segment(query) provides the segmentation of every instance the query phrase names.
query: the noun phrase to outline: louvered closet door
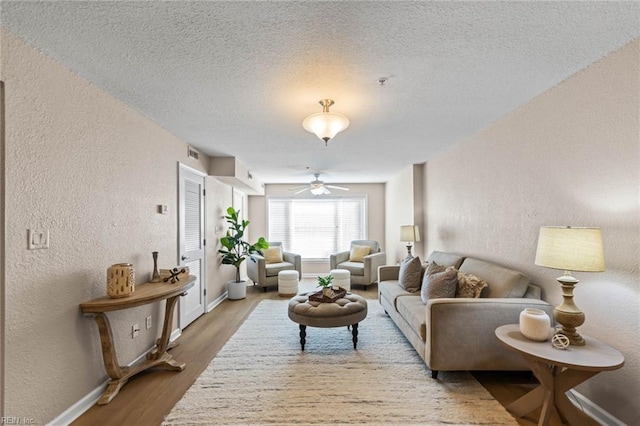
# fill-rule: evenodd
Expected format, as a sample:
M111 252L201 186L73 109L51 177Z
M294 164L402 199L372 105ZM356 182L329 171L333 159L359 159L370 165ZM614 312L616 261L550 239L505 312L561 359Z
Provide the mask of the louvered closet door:
M179 248L180 264L189 267L190 274L197 277L196 283L189 291L186 296L180 298L179 311L179 328L183 329L205 312L206 307L205 284L205 278L204 225L204 174L181 164L179 170Z

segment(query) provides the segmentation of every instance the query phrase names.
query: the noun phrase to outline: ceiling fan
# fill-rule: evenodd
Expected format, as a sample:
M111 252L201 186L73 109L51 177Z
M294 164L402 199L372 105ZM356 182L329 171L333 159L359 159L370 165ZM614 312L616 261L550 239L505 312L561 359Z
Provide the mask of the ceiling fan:
M324 195L332 193L328 188L347 191L349 190L349 188L332 185L327 185L322 181L319 180L320 173L315 173L314 175L315 179L305 186L293 188L289 189L292 191L297 191L294 195L299 194L308 190L314 195Z

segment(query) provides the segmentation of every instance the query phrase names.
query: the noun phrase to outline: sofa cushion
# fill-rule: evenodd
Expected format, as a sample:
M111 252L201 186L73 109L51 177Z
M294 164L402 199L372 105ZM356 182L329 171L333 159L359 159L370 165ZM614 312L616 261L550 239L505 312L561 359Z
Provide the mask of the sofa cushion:
M398 312L418 335L422 341L426 341L426 306L422 301L418 294L404 297L398 297L396 301L396 307Z
M408 260L404 260L400 265L398 281L399 286L410 293L414 293L420 290L421 286L422 265L419 257L415 257Z
M415 293L410 293L400 287L397 280L391 280L389 281L384 281L378 284L379 291L383 297L387 299L393 306L393 308L397 310L397 302L398 298L405 296L415 296Z
M364 264L361 262L354 262L346 261L348 262L343 262L338 264L335 269L344 269L349 270L351 275L354 276L363 276L364 274Z
M486 281L488 286L483 292L483 297L498 298L518 298L523 297L527 290L530 281L529 277L520 272L506 268L496 264L472 258L466 258L460 267L459 271L466 274L472 274Z
M281 262L279 263L273 263L265 265L266 276L269 277L273 276L277 276L280 271L287 270L295 270L295 266L291 263L287 262Z
M456 297L463 298L476 298L480 297L482 290L488 286L487 282L471 274L465 274L459 271L457 277L458 281L456 293Z
M433 251L429 257L429 262L435 262L440 265L447 267L448 266L452 266L458 269L462 263L464 259L464 257L450 253L437 251Z
M263 250L263 255L267 264L278 263L282 263L283 259L282 246L273 246L275 247L270 247Z
M362 263L364 256L369 255L371 251L371 247L366 245L360 245L352 244L351 246L349 260L351 262L358 262Z
M421 301L426 304L428 299L441 298L451 298L455 297L457 285L457 279L458 271L453 267L446 267L438 264L434 261L431 261L424 275L421 291Z

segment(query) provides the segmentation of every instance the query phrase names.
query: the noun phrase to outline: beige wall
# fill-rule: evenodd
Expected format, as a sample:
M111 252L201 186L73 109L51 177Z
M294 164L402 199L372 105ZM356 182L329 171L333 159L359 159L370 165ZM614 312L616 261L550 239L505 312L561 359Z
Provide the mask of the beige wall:
M384 184L347 184L333 183L333 184L351 189L347 194L342 191L334 191L333 195L345 194L350 196L355 195L366 195L368 207L368 238L379 242L383 250L386 250L385 239L385 206L385 191ZM267 196L291 196L290 187L301 186L298 184L265 185L265 196L249 196L249 219L251 223L249 227L250 240L254 241L261 236L267 237L267 219L266 202ZM329 262L327 258L326 262L303 262L303 274L316 274L329 272ZM296 197L310 196L301 194Z
M400 227L404 225L419 225L421 241L414 243L412 250L413 256L419 257L424 260L424 236L425 228L423 222L423 196L424 192L423 185L423 173L424 165L415 164L407 167L397 174L385 184L385 204L386 208L385 227L385 235L387 243L387 264L396 264L406 257L407 253L406 242L400 241Z
M153 266L151 251L159 251L159 267L175 266L177 259L177 165L179 161L205 172L207 164L186 158L186 144L130 108L36 51L7 32L0 30L2 46L2 76L6 90L6 272L5 411L6 415L33 417L38 424L48 422L107 380L96 325L92 319L81 315L78 304L106 294L105 277L107 266L117 262L132 262L136 269L136 281L143 282L149 278ZM120 363L129 363L152 346L159 333L163 310L159 304L110 313ZM49 229L51 249L30 251L26 247L28 228ZM146 315L152 315L154 326L134 340L129 335L133 322L143 325ZM156 214L156 204L169 205L169 215Z
M574 273L580 282L576 289L574 301L586 314L586 323L580 329L583 333L605 341L622 351L626 359L624 369L600 374L577 388L579 392L628 424L640 424L640 408L637 397L640 393L640 133L638 110L640 103L640 41L637 40L582 71L429 162L425 174L425 221L428 225L428 250L445 250L495 261L525 272L544 288L546 298L554 305L560 304L561 294L556 278L561 272L533 265L539 226L545 225L598 226L603 230L607 271L603 273Z

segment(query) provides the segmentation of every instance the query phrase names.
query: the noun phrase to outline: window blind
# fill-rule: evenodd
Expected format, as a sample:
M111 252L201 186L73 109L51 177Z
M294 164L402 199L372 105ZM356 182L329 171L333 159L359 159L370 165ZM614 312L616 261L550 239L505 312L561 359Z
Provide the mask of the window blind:
M314 199L298 199L279 197L268 197L268 241L278 241L283 243L283 250L300 254L305 259L326 259L332 254L349 249L351 240L366 239L366 196L355 196L351 197L325 197Z

